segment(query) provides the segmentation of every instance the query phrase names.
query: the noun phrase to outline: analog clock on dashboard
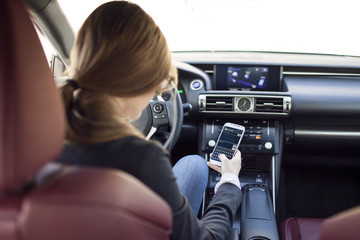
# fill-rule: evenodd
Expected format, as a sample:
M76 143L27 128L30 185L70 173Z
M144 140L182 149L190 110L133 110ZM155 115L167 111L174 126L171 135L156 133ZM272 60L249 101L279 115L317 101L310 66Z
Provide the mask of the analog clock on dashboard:
M244 98L240 98L238 101L237 105L239 110L243 112L249 111L249 110L251 107L251 102L249 98L243 97Z

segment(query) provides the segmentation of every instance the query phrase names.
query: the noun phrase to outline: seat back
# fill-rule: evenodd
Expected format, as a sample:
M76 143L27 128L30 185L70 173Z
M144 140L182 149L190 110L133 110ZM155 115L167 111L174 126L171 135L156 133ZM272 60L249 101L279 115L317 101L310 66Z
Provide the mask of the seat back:
M281 240L337 240L342 239L351 240L355 240L359 239L360 233L360 206L344 211L339 213L335 215L325 219L315 218L289 218L283 221L279 227L280 237Z
M321 230L320 240L336 240L341 239L352 240L356 240L360 238L360 206L358 206L342 212L324 220Z
M319 240L320 232L321 227L324 219L316 218L290 218L286 219L281 223L279 227L279 231L280 239L283 240Z
M168 239L171 231L172 221L171 209L161 198L136 179L124 172L102 168L78 167L49 163L56 159L63 146L65 127L61 101L47 63L37 35L26 10L21 0L0 0L0 144L0 240L24 239L31 240L53 239Z

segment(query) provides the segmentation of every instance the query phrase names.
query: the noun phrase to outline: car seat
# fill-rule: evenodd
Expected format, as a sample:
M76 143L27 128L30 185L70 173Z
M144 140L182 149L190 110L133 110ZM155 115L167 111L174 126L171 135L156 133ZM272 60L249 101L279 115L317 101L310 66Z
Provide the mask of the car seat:
M280 239L283 240L338 240L342 239L351 240L355 240L359 239L360 233L360 206L344 211L339 213L335 215L325 219L313 218L290 218L283 221L280 226Z
M172 215L170 207L161 198L139 181L125 172L104 168L68 166L52 163L61 151L64 141L65 124L61 101L39 40L22 0L0 0L0 143L0 239L5 240L25 239L29 240L98 239L168 239L171 233Z

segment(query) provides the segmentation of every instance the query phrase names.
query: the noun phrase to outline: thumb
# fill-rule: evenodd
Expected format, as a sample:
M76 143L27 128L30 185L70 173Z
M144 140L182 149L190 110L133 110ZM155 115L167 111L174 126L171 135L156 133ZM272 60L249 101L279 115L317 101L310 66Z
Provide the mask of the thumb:
M222 162L226 160L228 160L228 159L225 154L219 154L218 156L221 161Z

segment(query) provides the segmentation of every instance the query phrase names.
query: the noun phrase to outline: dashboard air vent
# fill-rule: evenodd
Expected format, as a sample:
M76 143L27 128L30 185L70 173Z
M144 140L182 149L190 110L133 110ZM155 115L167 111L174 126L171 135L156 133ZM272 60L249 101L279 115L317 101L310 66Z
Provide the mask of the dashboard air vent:
M255 112L259 112L276 113L282 113L283 111L283 98L255 98Z
M206 111L233 111L233 97L214 96L207 96L206 99Z

